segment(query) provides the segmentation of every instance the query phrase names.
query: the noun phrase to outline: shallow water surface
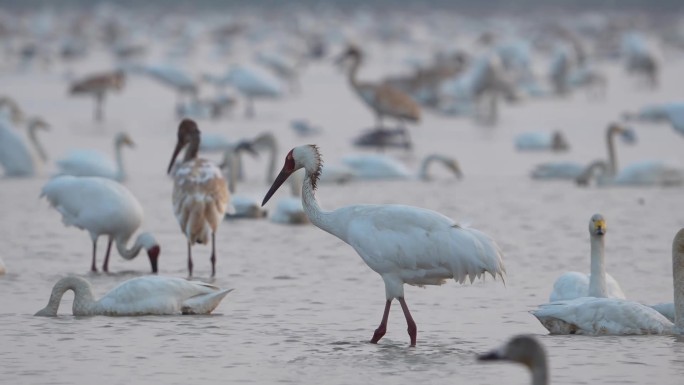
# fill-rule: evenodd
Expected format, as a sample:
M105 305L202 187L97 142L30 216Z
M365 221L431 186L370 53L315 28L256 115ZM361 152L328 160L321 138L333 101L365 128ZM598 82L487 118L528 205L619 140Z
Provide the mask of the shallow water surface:
M525 176L535 163L559 158L587 161L604 155L603 130L621 111L650 102L676 98L684 85L682 74L666 66L661 89L650 94L639 93L619 69L610 67L611 87L607 100L594 102L579 94L563 100L531 101L502 110L502 120L497 128L482 128L465 119L452 120L427 113L423 123L413 131L416 153L401 157L416 169L421 156L434 151L452 154L460 160L466 178L457 182L438 170L436 181L360 182L337 186L322 185L318 193L324 209L357 203L402 203L433 209L489 233L505 251L506 283L491 280L461 286L452 281L441 287L406 288L406 297L418 326L418 347L411 348L400 306L394 302L386 337L377 345L367 343L382 317L385 291L381 280L348 245L312 226L281 226L262 220L225 221L217 232L218 265L217 286L235 288L212 315L167 317L70 317L71 293L64 297L58 318L38 318L31 315L46 304L52 285L65 274L79 274L91 280L98 297L121 281L150 271L145 256L126 262L114 254L109 275L88 273L91 248L88 233L61 225L59 214L38 198L40 189L56 168L50 162L35 179L0 179L0 251L10 273L0 279L0 374L6 384L65 384L196 383L399 384L434 383L528 383L528 374L522 367L506 364L478 364L474 355L493 348L517 333L537 334L548 350L552 379L557 383L681 384L684 373L684 340L668 336L611 337L549 336L528 311L547 300L555 277L568 270L589 271L588 220L597 211L607 217L607 269L620 283L629 298L647 303L672 301L671 240L684 223L681 208L682 188L622 189L580 189L568 183L537 183ZM34 74L2 74L4 88L28 110L42 115L54 125L46 145L53 160L73 147L94 147L111 154L111 139L116 131L128 130L138 146L125 154L130 177L126 184L146 208L145 229L153 232L162 246L160 273L181 277L186 275L186 247L171 209L171 183L165 172L174 143L177 121L171 116L172 94L145 79L131 79L126 90L110 99L105 124L90 122L91 100L64 98L66 84L58 71ZM290 119L305 117L325 127L325 134L305 141L319 143L325 162L336 163L346 153L355 152L348 143L361 127L371 125L373 118L350 90L342 76L327 65L312 65L303 76L303 92L283 101L260 103L254 120L245 120L239 112L228 121L199 122L201 129L241 137L272 129L281 141L281 158L287 149L304 142L286 128ZM683 139L667 127L647 127L640 130L640 145L619 150L623 163L646 158L663 158L684 166ZM566 155L514 153L512 138L518 132L559 127L566 131L574 148ZM238 189L260 201L266 191L263 159L247 159L247 181ZM193 248L197 278L206 279L210 270L207 246ZM106 243L101 239L98 266ZM273 208L284 189L268 205Z

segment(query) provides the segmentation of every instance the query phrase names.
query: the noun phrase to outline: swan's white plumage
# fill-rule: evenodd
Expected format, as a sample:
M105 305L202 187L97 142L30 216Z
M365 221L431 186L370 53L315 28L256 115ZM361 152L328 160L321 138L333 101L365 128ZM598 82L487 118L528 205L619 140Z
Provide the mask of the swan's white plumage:
M286 197L280 199L277 203L275 209L270 217L271 222L282 224L304 224L309 222L309 221L303 208L302 202L300 197Z
M97 176L112 179L117 179L118 172L116 163L99 151L90 149L77 149L71 151L63 158L55 161L60 170L60 174L78 176Z
M231 194L230 199L230 204L233 208L232 212L228 213L228 217L235 218L262 218L266 216L266 211L262 209L260 203L255 199L247 196L236 194Z
M565 300L569 300L588 296L589 292L590 274L586 274L578 272L566 272L555 281L552 292L549 299L550 302ZM618 283L609 273L605 275L607 294L607 298L616 298L625 299L626 297Z
M542 305L531 313L553 334L619 335L650 334L661 334L673 332L673 324L664 316L652 308L635 302L613 298L604 298L584 297L572 300L553 302Z
M343 163L351 168L354 172L355 177L367 179L393 178L406 179L412 176L411 172L401 163L395 159L387 156L375 154L367 154L363 155L347 156L342 159Z
M8 120L0 118L0 164L4 168L6 176L32 176L35 172L35 165L30 150L20 135L18 130L12 126Z
M62 294L67 290L72 289L76 292L73 307L73 314L79 316L105 315L111 316L169 315L192 314L209 314L232 289L222 289L204 282L190 281L181 278L158 276L145 276L131 279L123 282L114 288L97 301L93 301L91 284L86 280L79 277L68 277L61 280L56 284L48 306L35 315L52 316L56 315ZM56 303L52 302L55 296Z
M551 162L538 165L535 168L531 173L531 177L534 179L575 179L582 174L585 169L585 165L574 162L568 162L562 161L560 162Z
M673 166L670 166L661 161L641 161L643 162L634 163L621 169L614 179L610 183L617 185L650 186L657 186L680 185L684 183L684 171Z
M61 213L63 223L67 226L74 226L88 231L94 242L99 235L113 235L127 239L135 232L142 222L143 210L140 204L130 191L122 185L109 179L97 177L76 177L67 175L55 177L46 183L41 193L55 209Z

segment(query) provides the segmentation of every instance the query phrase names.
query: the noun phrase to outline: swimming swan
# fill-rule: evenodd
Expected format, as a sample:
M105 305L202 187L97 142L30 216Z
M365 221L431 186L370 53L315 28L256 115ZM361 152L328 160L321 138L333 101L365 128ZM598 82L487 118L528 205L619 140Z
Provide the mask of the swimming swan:
M548 368L546 354L544 347L537 339L532 336L524 335L518 335L509 340L507 343L499 348L478 356L478 360L482 361L501 360L510 361L525 365L529 369L532 374L532 385L544 385L548 384L549 380Z
M581 176L586 170L588 166L575 162L564 161L562 162L550 162L537 165L531 173L532 179L575 179ZM615 154L615 150L614 137L618 135L627 143L634 143L636 140L636 135L632 129L616 123L609 125L606 131L606 141L609 161L608 163L609 171L612 175L616 174L617 166L617 162Z
M64 293L69 290L74 290L73 315L78 316L92 316L96 315L119 316L164 315L193 314L209 314L218 306L221 301L232 289L222 289L206 283L195 281L188 281L181 278L157 276L147 276L134 278L123 282L111 290L99 300L94 301L91 284L82 277L70 276L59 280L54 286L47 306L36 313L35 316L56 316L61 299Z
M554 302L542 305L532 313L551 334L621 335L644 334L684 334L684 228L679 230L674 239L672 249L673 280L674 292L674 323L651 307L623 299L586 297L573 300Z
M618 283L614 278L605 272L604 259L604 237L607 231L606 222L601 214L594 214L589 221L589 228L591 251L591 274L587 274L576 272L568 272L563 274L555 281L553 289L549 299L551 302L563 300L567 300L589 296L593 297L626 298Z

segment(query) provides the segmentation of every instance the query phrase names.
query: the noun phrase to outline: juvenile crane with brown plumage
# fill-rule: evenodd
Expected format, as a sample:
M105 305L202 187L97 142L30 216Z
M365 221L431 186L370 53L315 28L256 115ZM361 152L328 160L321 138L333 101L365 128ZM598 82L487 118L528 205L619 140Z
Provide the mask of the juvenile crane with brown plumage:
M94 117L96 121L102 121L104 117L103 106L105 97L107 92L113 90L121 91L125 84L125 74L121 71L115 71L115 72L92 75L77 82L71 85L70 94L75 95L87 94L93 96L96 102L95 107Z
M349 60L350 62L348 77L350 84L360 97L376 114L378 125L378 132L383 132L382 127L382 120L385 115L399 120L403 125L404 121L420 122L420 106L409 95L398 89L390 85L382 83L377 84L366 82L359 82L357 79L357 74L363 58L363 53L355 46L351 45L337 59L337 63L343 63ZM404 134L406 138L407 147L410 143L407 132L404 128Z
M189 277L193 272L193 265L191 251L192 245L196 243L205 244L211 239L212 254L210 259L212 264L212 278L216 273L215 233L229 207L230 195L221 171L215 164L205 159L197 157L200 141L200 131L196 123L190 119L184 119L180 124L178 130L178 141L172 156L167 172L174 177L173 200L174 213L183 232L187 238L188 246L188 265ZM187 146L183 160L177 166L174 161L182 149Z

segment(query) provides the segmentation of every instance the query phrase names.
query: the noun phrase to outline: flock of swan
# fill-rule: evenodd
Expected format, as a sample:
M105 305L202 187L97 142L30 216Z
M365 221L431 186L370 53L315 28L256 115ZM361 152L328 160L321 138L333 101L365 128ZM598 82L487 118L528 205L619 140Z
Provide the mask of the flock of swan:
M406 323L410 347L417 346L418 329L404 292L405 286L441 285L450 280L463 284L490 277L503 282L508 278L503 250L492 236L433 210L400 204L355 204L326 211L316 198L320 184L394 180L428 181L435 163L456 180L465 177L460 162L448 153L428 153L414 170L388 152L348 154L324 166L322 149L316 144L297 145L288 151L280 168L278 136L268 131L244 139L200 130L201 119L217 119L238 100L223 90L232 86L243 102L246 119L256 116L255 101L264 98L283 98L288 92L285 82L293 93L300 91L299 69L319 51L296 52L292 66L275 53L258 52L254 57L276 75L241 65L231 65L223 74L202 73L201 79L173 65L123 61L116 69L79 78L69 86L69 94L92 96L95 101L94 121L105 120L105 101L110 93L122 91L131 76L145 76L177 92L175 146L167 149L170 163L158 173L169 177L167 200L178 225L175 236L186 241L187 279L160 275L163 247L153 233L143 228L144 206L125 184L129 176L124 157L125 148L134 148L133 135L123 131L115 133L113 155L90 149L74 149L55 161L56 172L43 184L40 194L61 217L63 225L86 231L92 240L90 272L108 272L112 247L126 261L146 253L152 274L125 280L97 300L89 280L78 276L63 277L55 283L46 306L34 315L56 317L64 293L74 291L73 316L125 316L210 314L232 290L197 280L193 247L198 244L210 246L211 280L223 271L217 239L224 235L219 229L240 220L265 218L280 224L310 224L349 245L382 280L385 289L384 306L369 341L377 344L387 333L391 305L397 300ZM408 150L415 147L405 123L421 123L427 112L448 115L467 115L488 126L498 121L498 99L511 103L537 95L563 97L583 85L597 86L605 93L606 78L588 64L583 44L569 29L552 32L563 44L547 49L551 56L547 87L530 73L530 45L507 41L497 45L484 33L477 42L485 52L466 57L452 51L419 68L410 76L374 81L359 81L358 74L369 55L357 44L345 41L334 63L344 68L350 90L375 117L375 126L354 141L357 145ZM673 303L644 304L628 299L617 280L607 272L610 260L606 258L607 219L599 213L590 216L588 228L590 251L587 269L563 273L554 283L547 300L529 313L552 335L684 335L684 228L672 240ZM604 135L606 152L588 162L551 161L538 164L528 173L534 184L552 180L571 181L581 186L684 186L684 169L660 160L644 160L621 167L617 157L622 144L633 145L638 141L631 124L666 123L684 134L684 102L647 105L641 110L626 113L597 135ZM0 162L6 178L40 176L40 167L48 162L48 155L37 134L51 128L41 117L27 117L11 97L0 97ZM521 363L531 369L533 385L547 384L550 376L544 347L535 336L517 335L497 349L477 356L480 361L506 360ZM641 74L652 88L658 86L658 67L639 35L625 35L623 52L628 70ZM518 134L510 145L518 152L571 152L570 140L562 130ZM243 193L244 157L255 156L267 153L266 194L256 197ZM291 127L302 138L324 135L326 131L304 120L292 120ZM208 83L219 91L210 99L200 99L202 85ZM98 264L98 239L107 238L103 261ZM273 203L271 198L285 184L291 193ZM203 157L214 152L223 155L221 163ZM388 127L384 122L388 118L398 121L398 127ZM0 259L0 277L7 272Z

